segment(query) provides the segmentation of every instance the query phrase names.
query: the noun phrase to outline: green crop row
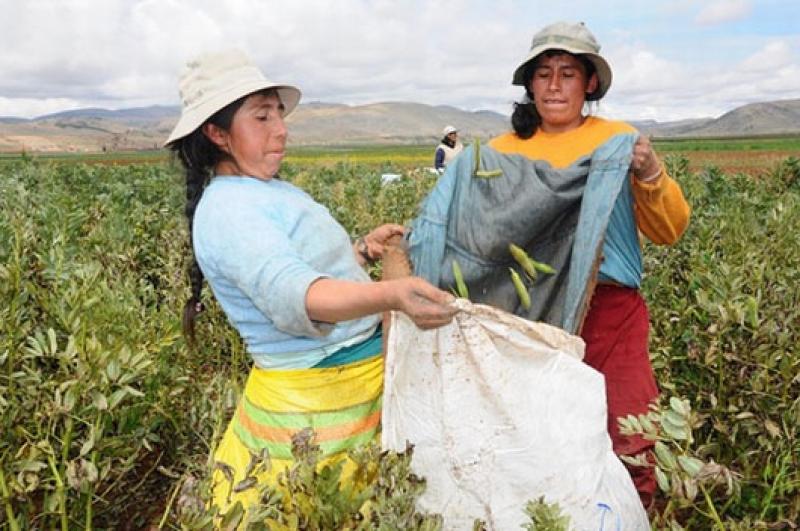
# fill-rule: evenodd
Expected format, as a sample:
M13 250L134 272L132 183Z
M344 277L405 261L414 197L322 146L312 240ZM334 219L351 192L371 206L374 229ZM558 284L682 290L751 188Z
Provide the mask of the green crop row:
M250 364L241 342L207 292L208 309L198 322L198 349L189 352L180 334L180 310L188 292L184 275L188 259L181 176L167 163L118 166L55 162L26 157L0 166L0 527L15 529L99 529L120 527L203 528L210 522L206 508L210 453L232 413ZM651 349L663 395L689 401L671 401L660 414L628 424L644 431L667 417L681 425L662 430L663 466L670 488L663 495L665 508L655 527L698 529L768 529L800 520L800 308L798 235L800 231L800 160L790 159L756 182L743 175L724 175L714 169L690 175L685 158L670 158L667 165L682 184L693 207L692 222L684 238L674 248L645 247L646 275L644 289L652 315ZM355 237L381 222L408 222L437 176L382 162L369 165L346 163L322 167L290 162L283 176L310 191ZM401 521L436 529L436 515L416 515L411 507L421 484L406 473L403 454L383 456L366 449L360 458L376 462L372 487L357 494L370 500L385 527ZM297 516L310 527L338 515L314 512ZM389 170L404 173L401 180L382 187L381 173ZM296 520L266 503L265 510L288 525ZM549 508L532 505L528 512L561 521ZM390 472L393 491L380 490ZM314 491L306 482L296 492Z

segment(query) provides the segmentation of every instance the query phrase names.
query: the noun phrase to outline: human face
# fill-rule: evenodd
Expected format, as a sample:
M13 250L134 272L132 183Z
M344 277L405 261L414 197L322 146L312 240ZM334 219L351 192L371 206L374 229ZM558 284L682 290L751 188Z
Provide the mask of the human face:
M283 117L284 107L277 95L267 95L256 93L248 97L234 115L230 129L226 131L211 125L205 133L229 156L219 162L215 170L216 174L245 175L267 180L273 177L277 174L284 156L287 133Z
M597 88L597 77L593 74L588 80L585 68L579 59L567 53L560 53L553 55L542 55L537 59L530 85L535 106L541 118L541 130L545 132L564 132L577 128L583 123L584 117L582 113L586 95L592 93Z

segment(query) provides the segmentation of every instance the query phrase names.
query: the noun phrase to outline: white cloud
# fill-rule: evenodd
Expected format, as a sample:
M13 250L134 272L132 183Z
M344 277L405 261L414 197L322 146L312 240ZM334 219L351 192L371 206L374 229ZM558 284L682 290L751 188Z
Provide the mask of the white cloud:
M510 112L510 103L521 96L522 90L510 85L511 73L527 51L533 31L555 20L576 18L578 11L600 40L616 74L613 87L601 108L621 118L633 118L640 114L662 120L726 112L738 101L800 96L800 86L791 80L800 66L798 33L761 39L754 17L753 34L723 55L719 37L686 23L697 0L673 0L669 7L636 7L627 0L611 0L609 5L583 0L580 5L551 6L542 0L500 0L490 3L473 0L336 0L225 0L106 0L97 3L86 0L0 0L3 17L0 21L0 95L5 115L30 116L37 108L50 113L55 105L117 108L155 104L178 104L177 75L186 61L204 51L232 46L244 47L269 77L301 86L305 100L356 104L395 100ZM697 19L709 23L744 16L751 8L747 1L713 2ZM753 14L780 20L774 9ZM747 58L741 50L756 50Z
M47 98L43 99L27 98L14 98L0 97L0 117L5 116L27 118L31 118L57 112L85 107L87 106L86 102L79 101L65 98Z
M764 47L758 50L748 57L743 60L739 67L743 71L758 73L773 71L790 65L794 59L790 43L785 39L769 41Z
M752 9L750 0L717 0L705 6L697 15L694 20L696 24L703 26L710 26L743 19L749 15Z

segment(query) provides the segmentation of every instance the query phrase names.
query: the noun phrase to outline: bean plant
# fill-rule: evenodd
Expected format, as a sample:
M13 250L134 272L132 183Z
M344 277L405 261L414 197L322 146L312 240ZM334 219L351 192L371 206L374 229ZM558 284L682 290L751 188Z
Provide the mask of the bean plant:
M161 162L118 166L40 160L29 156L0 166L0 527L11 529L209 528L221 522L243 524L244 513L217 515L207 506L212 453L240 397L250 363L243 345L206 289L206 310L198 319L196 348L189 349L180 333L180 312L189 292L185 276L190 254L183 216L183 179L174 164ZM800 252L800 163L796 157L761 175L725 174L712 167L693 173L680 155L670 155L666 165L683 186L693 210L690 228L676 247L645 246L644 293L652 312L651 352L663 398L648 416L623 419L624 429L639 431L659 442L655 463L661 489L652 525L659 529L790 529L800 518ZM362 489L339 501L334 471L323 477L298 470L296 492L324 492L331 512L312 512L316 498L286 513L265 490L263 513L288 529L350 521L353 527L389 529L401 522L433 530L442 523L436 515L416 514L413 501L424 486L424 478L412 477L406 467L408 456L366 448L356 451L369 473ZM367 164L287 165L282 175L321 201L355 238L382 222L408 222L438 177L425 171L387 162ZM519 511L531 519L528 529L566 529L568 518L540 498L547 493L531 493L531 503ZM372 500L375 515L360 520L354 507L361 498ZM382 172L402 173L402 179L382 186ZM313 456L313 440L296 450Z

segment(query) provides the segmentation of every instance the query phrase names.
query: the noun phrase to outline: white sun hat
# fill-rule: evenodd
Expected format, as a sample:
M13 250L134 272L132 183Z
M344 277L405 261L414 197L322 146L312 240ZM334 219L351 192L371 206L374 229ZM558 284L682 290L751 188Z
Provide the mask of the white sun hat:
M459 131L454 127L451 125L447 125L443 130L443 136L446 136L450 134L451 133Z
M612 80L612 71L607 61L599 54L600 46L595 37L583 23L557 22L543 28L533 36L530 51L514 72L512 84L524 86L530 79L529 65L542 53L549 50L562 50L580 56L584 56L594 65L598 79L598 88L591 94L587 95L586 100L599 100L609 90Z
M284 116L288 115L297 105L301 96L300 90L294 86L273 82L266 78L259 69L242 50L235 49L203 55L188 62L179 79L179 90L182 102L182 110L180 118L164 144L166 146L190 134L214 114L229 104L249 94L265 89L275 88L285 108Z

